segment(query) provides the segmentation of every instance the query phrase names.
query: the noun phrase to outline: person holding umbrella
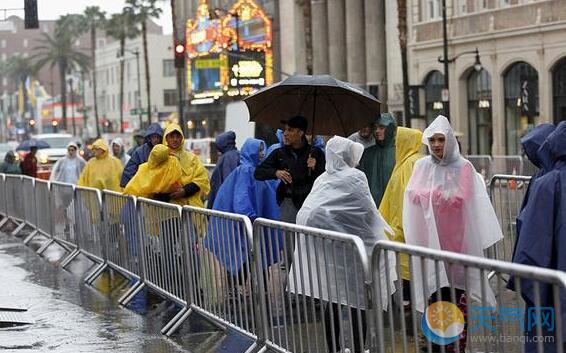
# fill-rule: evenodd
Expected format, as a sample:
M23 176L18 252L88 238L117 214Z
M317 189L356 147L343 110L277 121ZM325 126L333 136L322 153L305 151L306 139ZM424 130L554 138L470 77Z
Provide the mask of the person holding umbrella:
M325 156L320 150L309 145L305 136L308 125L307 120L302 116L297 115L287 120L281 121L285 126L284 131L284 147L275 150L261 163L257 167L254 173L254 178L261 181L279 179L281 182L276 191L276 196L280 211L280 220L289 223L296 223L296 216L304 201L310 192L314 182L325 170Z
M36 156L38 149L39 148L35 145L31 145L30 147L30 151L25 157L22 162L21 161L20 167L22 171L22 174L35 178L37 177L37 160Z

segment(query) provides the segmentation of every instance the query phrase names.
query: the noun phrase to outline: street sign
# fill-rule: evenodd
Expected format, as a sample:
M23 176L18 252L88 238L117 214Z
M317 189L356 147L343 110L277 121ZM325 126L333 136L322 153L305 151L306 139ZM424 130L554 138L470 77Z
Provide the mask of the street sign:
M141 111L136 108L130 110L130 115L139 115L141 112L141 115L147 115L147 111Z

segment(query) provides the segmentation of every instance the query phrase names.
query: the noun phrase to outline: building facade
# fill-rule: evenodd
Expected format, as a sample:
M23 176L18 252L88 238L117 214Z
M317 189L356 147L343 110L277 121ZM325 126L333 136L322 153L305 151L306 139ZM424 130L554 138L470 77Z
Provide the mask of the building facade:
M558 122L566 119L566 2L561 0L447 0L448 45L449 59L457 57L455 61L449 64L449 95L443 94L444 82L443 64L437 59L443 55L442 0L411 0L408 13L409 33L409 73L411 86L421 86L420 111L414 125L423 126L440 113L446 114L450 117L455 129L463 133L462 144L463 153L470 154L512 155L521 153L519 140L532 126L544 122ZM474 69L476 47L479 52L481 70Z
M142 40L141 36L134 39L126 41L126 52L123 58L119 56L119 42L99 37L96 53L97 97L100 120L107 130L120 131L120 108L123 111L124 131L130 131L140 127L140 110L144 124L148 122L147 105L146 79ZM176 71L174 65L172 36L160 34L162 30L156 30L148 34L148 53L150 72L152 116L152 121L167 119L169 115L177 110L178 95L176 87ZM124 62L124 106L120 107L120 64L122 59ZM87 90L86 105L92 107L93 103L92 87L88 85ZM134 52L139 52L139 77L138 77L137 60ZM141 90L141 100L138 100L138 78Z

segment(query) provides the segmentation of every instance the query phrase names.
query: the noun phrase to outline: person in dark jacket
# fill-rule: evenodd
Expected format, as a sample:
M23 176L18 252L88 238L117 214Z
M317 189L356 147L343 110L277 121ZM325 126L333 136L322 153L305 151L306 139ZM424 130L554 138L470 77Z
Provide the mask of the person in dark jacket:
M145 136L146 134L144 130L136 130L134 133L134 145L127 151L127 155L131 157L136 149L141 146L145 143Z
M301 116L296 116L281 123L285 124L284 137L284 146L273 151L255 170L254 177L258 180L268 180L277 179L281 180L276 192L277 202L280 208L280 220L284 222L295 223L298 211L311 190L314 182L325 170L325 158L321 150L308 144L305 135L308 125L307 120Z
M153 147L161 142L163 138L163 131L159 123L153 123L147 128L145 135L145 143L134 151L130 159L125 167L121 178L120 185L122 188L126 186L136 173L140 164L147 162L151 151Z
M13 151L8 151L5 156L4 161L4 162L0 164L0 173L9 174L21 174L21 170L19 165L16 161L15 159L15 155Z
M38 148L34 146L31 146L30 151L25 157L21 163L20 166L22 173L22 174L36 178L37 176L37 159L36 154L38 150Z
M207 203L207 208L212 209L218 190L232 171L238 167L240 163L240 154L236 147L236 135L234 131L227 131L217 136L215 142L217 149L221 154L213 171L210 180L210 190Z

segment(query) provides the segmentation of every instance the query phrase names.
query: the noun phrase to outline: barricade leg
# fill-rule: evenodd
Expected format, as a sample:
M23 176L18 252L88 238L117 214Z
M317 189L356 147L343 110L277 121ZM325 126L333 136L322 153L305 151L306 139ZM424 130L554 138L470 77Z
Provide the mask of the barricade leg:
M161 333L169 337L175 332L178 328L190 315L192 311L192 309L188 306L182 309L179 313L162 328Z
M70 253L61 263L61 267L64 268L68 265L69 265L71 261L72 261L81 253L79 249L76 249Z
M26 245L37 235L38 231L39 230L34 230L24 239L23 244Z
M11 236L16 236L26 225L25 221L20 224L19 224L17 228L12 231Z
M36 253L39 255L41 255L48 247L54 243L55 243L55 240L53 239L49 239L45 244L38 249Z
M92 285L92 284L96 278L102 274L104 270L108 267L108 265L105 261L96 267L94 271L93 271L88 275L86 277L84 281L87 285Z
M119 303L124 306L125 306L146 286L144 282L140 281L137 285L131 288L128 291L121 299L120 297Z

